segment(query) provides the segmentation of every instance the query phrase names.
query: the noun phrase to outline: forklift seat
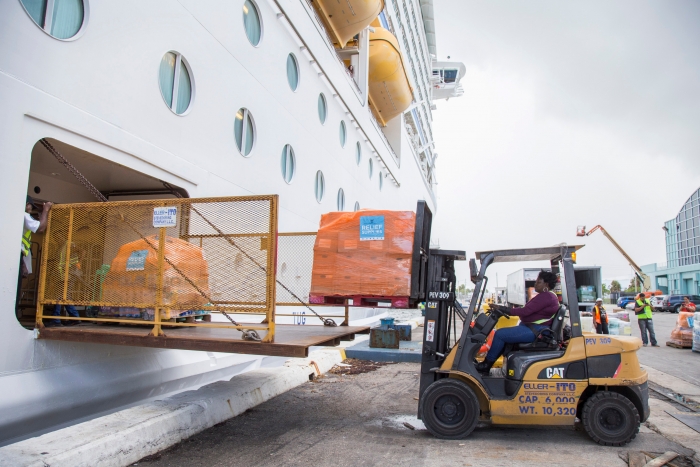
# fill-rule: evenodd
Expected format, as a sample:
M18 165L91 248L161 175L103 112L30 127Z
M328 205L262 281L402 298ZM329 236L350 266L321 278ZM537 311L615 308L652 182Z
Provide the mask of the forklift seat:
M519 344L515 344L512 349L513 351L524 350L559 350L563 339L564 320L566 315L566 308L561 304L553 319L552 325L549 330L552 336L549 342L540 340L536 340L530 343Z

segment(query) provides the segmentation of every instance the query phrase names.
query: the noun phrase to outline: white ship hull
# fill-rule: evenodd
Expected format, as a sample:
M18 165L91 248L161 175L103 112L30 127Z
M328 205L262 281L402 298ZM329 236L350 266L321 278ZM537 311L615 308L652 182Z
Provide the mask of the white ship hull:
M35 332L20 325L14 313L18 258L25 196L40 186L39 198L59 203L95 201L91 194L65 173L56 176L47 169L46 155L37 143L42 137L61 143L67 157L94 169L85 175L101 189L127 189L129 180L110 178L125 168L156 181L161 180L186 190L190 197L280 194L279 231L316 231L321 214L337 209L336 194L343 187L347 211L357 202L363 208L414 210L417 200L424 199L435 213L434 196L414 146L401 121L386 130L391 147L326 39L306 0L256 2L264 25L261 43L255 48L246 39L240 12L243 1L209 1L185 0L90 2L84 30L76 41L57 41L34 25L19 0L0 1L0 163L2 204L0 210L5 227L0 233L0 343L0 444L5 444L136 403L268 365L279 365L280 358L35 340ZM158 72L161 56L172 49L186 58L193 74L194 99L186 115L177 116L165 105L159 89ZM242 107L253 113L257 135L250 157L240 155L233 135L235 114ZM283 145L291 143L296 155L296 175L289 185L279 172ZM291 52L299 61L300 85L294 93L288 86L284 63ZM370 324L383 316L386 310L352 309L350 324ZM313 185L318 169L325 175L325 198L317 203ZM328 117L322 126L316 110L319 92L327 97ZM315 324L308 311L300 317L280 317L278 322L305 325ZM339 144L339 124L343 119L348 131L346 147ZM355 163L355 142L363 148L361 164ZM374 160L374 172L370 179L367 161ZM386 175L381 191L377 176Z

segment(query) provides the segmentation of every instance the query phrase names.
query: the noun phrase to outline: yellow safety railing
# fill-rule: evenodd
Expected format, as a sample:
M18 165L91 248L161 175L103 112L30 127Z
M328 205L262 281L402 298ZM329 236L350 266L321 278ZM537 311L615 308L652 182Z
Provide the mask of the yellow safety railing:
M275 313L275 263L277 252L278 197L271 196L152 200L55 205L50 212L43 248L36 319L40 328L46 319L58 319L43 312L48 305L70 305L91 307L91 316L80 318L61 316L61 320L79 320L102 322L153 324L152 335L163 335L162 325L223 327L245 331L244 336L251 336L251 331L267 331L263 341L274 341ZM258 315L254 323L239 323L232 316ZM219 313L229 318L226 322L211 322L211 315Z

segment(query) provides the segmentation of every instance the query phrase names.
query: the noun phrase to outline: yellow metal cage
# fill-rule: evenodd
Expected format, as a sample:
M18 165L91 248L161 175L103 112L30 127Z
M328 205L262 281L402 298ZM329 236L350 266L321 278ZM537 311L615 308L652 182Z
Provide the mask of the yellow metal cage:
M47 306L69 305L86 306L91 310L89 317L60 317L60 319L153 325L152 336L162 335L162 323L172 326L203 326L267 331L264 341L272 342L274 338L276 292L275 271L277 250L278 196L261 196L189 199L148 200L55 205L50 212L43 248L36 321L40 329L45 319L57 319L43 312ZM254 322L240 323L232 319L212 321L211 314L250 316Z

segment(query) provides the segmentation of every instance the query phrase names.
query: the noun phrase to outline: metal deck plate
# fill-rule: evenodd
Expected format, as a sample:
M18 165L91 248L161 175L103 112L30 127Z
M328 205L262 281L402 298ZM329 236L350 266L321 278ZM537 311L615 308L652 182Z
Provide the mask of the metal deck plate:
M666 411L667 414L670 415L694 430L700 433L700 413L674 413Z
M47 327L39 332L39 339L144 347L264 355L290 357L307 357L309 346L337 346L342 341L354 339L354 334L369 333L369 326L341 326L333 327L312 325L308 326L290 325L276 325L274 343L267 343L241 340L241 333L233 329L200 327L192 327L164 328L165 336L156 337L148 335L153 326L144 326L128 325L112 326L96 324L82 324L78 326L62 327ZM262 331L258 331L263 339L266 333Z

